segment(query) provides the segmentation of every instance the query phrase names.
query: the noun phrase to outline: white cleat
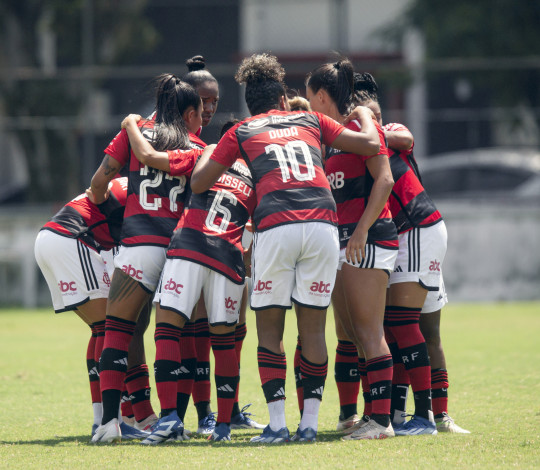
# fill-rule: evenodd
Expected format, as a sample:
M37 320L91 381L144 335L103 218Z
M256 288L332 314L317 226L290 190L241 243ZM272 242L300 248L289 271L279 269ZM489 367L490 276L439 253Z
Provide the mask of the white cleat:
M153 413L143 420L139 422L138 422L134 420L134 424L127 423L139 430L148 431L150 431L150 429L159 419L157 415ZM125 419L124 422L126 422Z
M451 417L447 413L443 413L443 417L435 419L437 430L438 432L453 433L466 434L470 434L470 431L464 429L457 425Z
M122 436L119 423L117 418L114 418L107 423L103 425L98 426L94 435L91 441L93 443L117 443L121 441Z
M369 420L369 421L362 423L358 429L342 438L344 440L360 440L383 439L395 437L395 434L391 424L385 427L377 423L373 420Z
M338 419L338 423L336 427L336 431L340 432L344 432L344 433L351 428L357 429L361 421L361 417L357 414L355 414L343 420L340 418Z

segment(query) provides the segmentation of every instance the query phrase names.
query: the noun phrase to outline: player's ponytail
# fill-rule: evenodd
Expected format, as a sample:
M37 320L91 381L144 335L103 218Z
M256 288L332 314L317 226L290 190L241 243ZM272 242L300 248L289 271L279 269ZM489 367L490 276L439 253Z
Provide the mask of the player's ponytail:
M152 144L157 151L180 149L188 149L190 144L189 134L183 119L183 114L191 107L197 109L200 105L200 97L192 86L182 81L173 74L164 74L156 78L156 106L155 129L154 138Z
M310 88L313 93L317 93L321 88L325 90L336 105L339 113L343 115L348 114L352 103L354 88L354 71L353 66L349 59L345 58L341 58L336 62L323 64L314 69L307 77L306 84Z

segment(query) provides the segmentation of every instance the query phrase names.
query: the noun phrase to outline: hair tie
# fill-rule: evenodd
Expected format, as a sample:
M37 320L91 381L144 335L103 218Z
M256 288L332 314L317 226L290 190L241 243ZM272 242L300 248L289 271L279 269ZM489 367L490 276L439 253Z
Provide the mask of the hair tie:
M341 66L341 61L339 61L334 64L334 68L337 70L339 70Z

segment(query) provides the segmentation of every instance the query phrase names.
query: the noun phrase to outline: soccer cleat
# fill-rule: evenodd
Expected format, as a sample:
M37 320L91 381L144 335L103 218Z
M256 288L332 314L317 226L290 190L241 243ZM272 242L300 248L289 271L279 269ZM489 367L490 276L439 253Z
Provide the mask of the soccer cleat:
M212 412L204 418L199 421L198 425L197 434L212 434L215 428L216 424L216 412Z
M115 443L120 442L122 438L122 434L119 423L117 418L113 418L107 423L103 425L99 425L96 430L92 438L91 443Z
M336 427L336 431L341 432L343 432L353 427L357 428L360 423L361 419L358 415L359 414L353 414L353 415L347 418L343 419L339 418L338 423Z
M264 429L261 435L253 437L249 442L256 443L263 443L261 444L276 443L289 442L290 438L289 430L285 426L277 431L272 430L268 424Z
M120 429L122 434L122 438L132 440L142 439L150 435L148 431L140 430L125 423L121 421L120 425Z
M426 435L437 435L437 429L434 421L430 421L430 420L419 416L413 415L411 419L400 425L394 428L395 435L398 436Z
M447 413L443 412L443 417L435 419L437 431L440 432L453 433L470 434L470 431L464 429L457 425L454 421Z
M241 409L240 413L235 416L231 419L231 429L264 429L265 426L256 422L249 417L253 415L251 413L244 411L252 404L248 404Z
M150 434L140 443L144 445L155 445L170 440L177 440L179 436L183 435L184 426L176 411L175 411L168 415L162 417L152 426Z
M143 420L139 422L135 421L133 426L138 429L141 430L146 431L150 431L151 427L159 420L158 415L157 417L155 413L153 413L147 417Z
M213 441L231 441L231 426L226 423L220 423L215 426L213 433L208 437L208 440Z
M395 435L391 423L386 428L375 421L370 419L368 421L364 421L355 431L347 435L342 438L344 440L357 440L380 439L384 439L396 436Z
M92 437L94 436L99 425L97 424L93 424L92 427L91 435Z
M352 426L341 431L344 435L347 435L352 433L365 424L370 420L370 416L364 415Z
M291 441L300 442L315 442L316 440L317 431L316 431L312 428L306 428L302 430L301 431L299 427L294 436L290 439Z

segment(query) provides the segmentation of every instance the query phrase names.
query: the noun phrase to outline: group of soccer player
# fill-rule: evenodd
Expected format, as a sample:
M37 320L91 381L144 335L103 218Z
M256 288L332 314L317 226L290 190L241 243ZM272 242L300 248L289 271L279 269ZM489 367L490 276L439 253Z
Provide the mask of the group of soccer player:
M158 77L155 112L147 119L131 114L123 120L121 132L111 141L87 191L70 202L43 227L35 243L36 258L50 288L55 312L74 310L91 328L87 362L94 413L92 442L117 442L122 439L142 439L143 445L190 438L183 421L191 396L198 412L198 433L208 434L211 441L230 441L232 428L264 429L252 442L315 441L328 364L325 334L326 309L332 301L338 340L334 370L341 405L337 429L345 439L378 439L402 435L435 434L439 431L465 433L448 415L448 377L439 331L441 307L446 303L441 267L446 251L446 230L442 217L424 190L413 154L413 137L403 124L382 125L376 82L370 74L357 74L348 58L319 66L306 77L306 99L288 100L284 69L273 55L256 54L242 61L235 78L245 85L245 98L251 117L225 125L218 145L207 145L198 136L216 112L220 89L199 55L187 61L189 72L181 79L168 73ZM247 301L256 315L259 374L271 421L266 427L256 423L239 403L240 356L246 332L245 318ZM286 356L283 347L285 313L295 305L299 338L293 363L301 421L291 437L285 419ZM161 410L158 418L150 403L149 377L142 338L148 325L152 302L155 306L155 382ZM214 353L217 414L210 409L209 350ZM407 421L406 406L409 385L413 388L415 412ZM356 409L361 383L364 400L363 414ZM244 282L251 272L251 290ZM124 166L128 177L117 177Z

